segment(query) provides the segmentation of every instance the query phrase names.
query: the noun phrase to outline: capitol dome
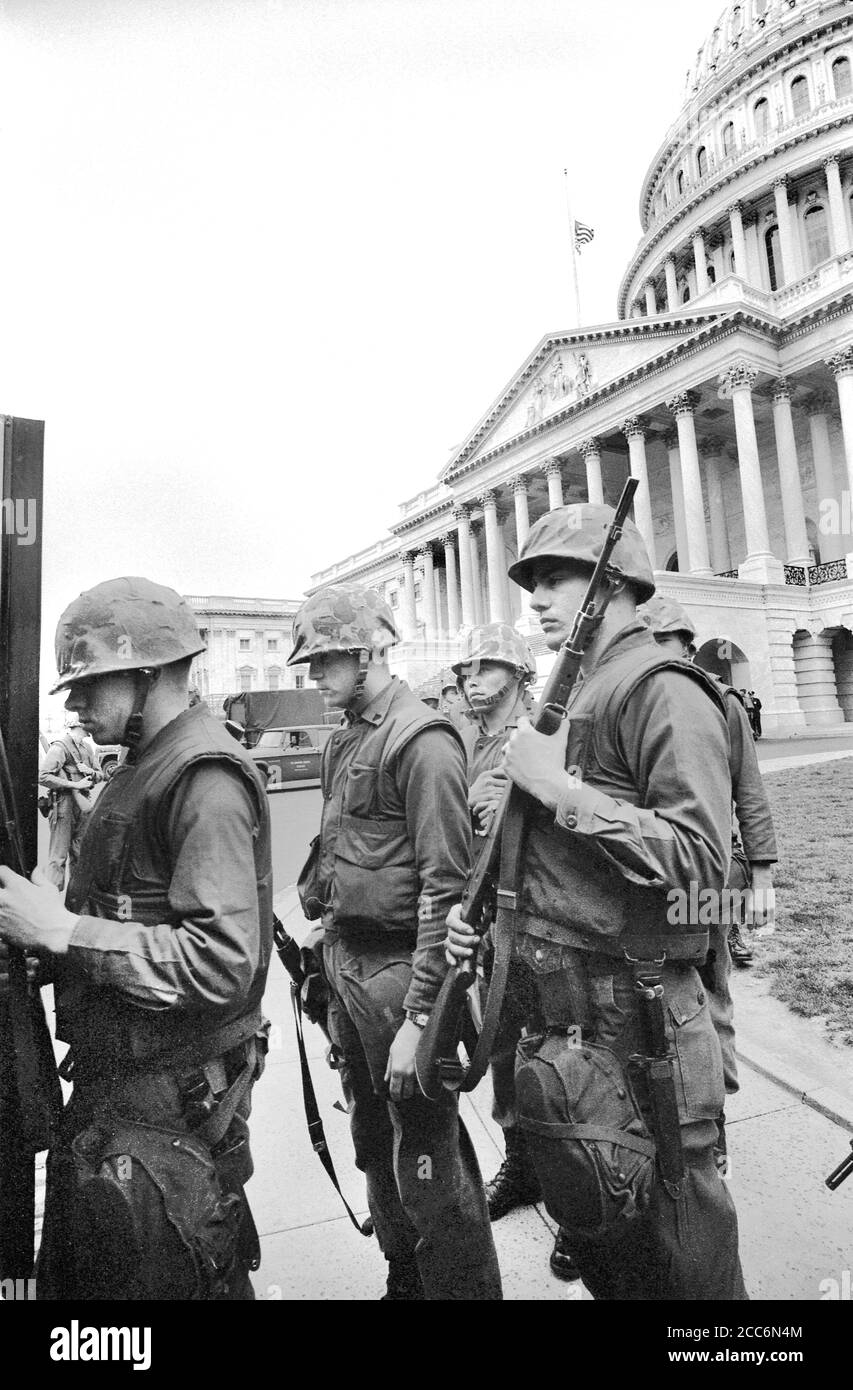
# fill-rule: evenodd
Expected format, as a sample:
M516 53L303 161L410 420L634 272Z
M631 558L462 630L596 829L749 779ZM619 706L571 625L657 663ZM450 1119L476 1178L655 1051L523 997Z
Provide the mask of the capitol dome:
M673 310L683 304L719 300L719 284L734 275L744 284L773 294L827 260L835 247L849 244L850 189L843 190L826 162L849 152L853 117L853 12L847 0L747 0L727 7L688 71L684 105L650 165L641 189L640 214L643 235L622 280L618 297L619 317Z

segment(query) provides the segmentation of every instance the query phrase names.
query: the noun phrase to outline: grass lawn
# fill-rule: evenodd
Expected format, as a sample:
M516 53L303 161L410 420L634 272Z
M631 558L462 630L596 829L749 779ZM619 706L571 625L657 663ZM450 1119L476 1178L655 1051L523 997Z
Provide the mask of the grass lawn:
M853 1045L853 758L787 770L764 776L774 819L780 855L775 875L776 899L776 935L768 938L754 969L771 977L771 991L795 1012L808 1017L823 1016L834 1039Z

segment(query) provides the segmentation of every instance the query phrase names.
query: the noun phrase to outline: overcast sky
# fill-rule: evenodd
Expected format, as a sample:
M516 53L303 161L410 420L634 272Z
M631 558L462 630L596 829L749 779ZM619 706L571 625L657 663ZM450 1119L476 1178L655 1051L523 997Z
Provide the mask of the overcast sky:
M613 0L597 4L566 0L0 0L0 275L0 411L45 419L44 624L48 650L60 608L83 587L115 575L141 573L189 593L298 597L313 572L382 536L401 502L428 485L543 334L572 326L563 166L569 166L574 214L596 230L579 261L584 322L613 321L619 279L639 235L638 198L643 174L682 104L686 69L720 13L720 0Z

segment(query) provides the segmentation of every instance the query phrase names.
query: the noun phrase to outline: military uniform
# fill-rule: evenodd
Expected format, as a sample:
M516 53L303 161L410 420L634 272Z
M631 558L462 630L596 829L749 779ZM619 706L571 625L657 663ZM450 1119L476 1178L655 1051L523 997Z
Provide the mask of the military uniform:
M44 1231L38 1276L39 1298L124 1299L251 1299L248 1270L257 1266L260 1251L243 1189L252 1172L247 1123L252 1085L262 1069L266 1043L260 1008L272 944L272 892L269 817L265 795L251 760L201 704L168 722L118 769L93 810L82 853L69 885L65 907L78 916L66 954L56 960L57 1036L69 1043L73 1094L64 1113L60 1138L49 1157ZM132 632L134 658L145 673L203 650L192 615L175 593L139 579L100 585L66 611L58 633L59 688L118 668L114 638Z
M78 857L85 823L85 814L77 805L72 791L49 787L44 778L55 776L73 782L83 780L84 774L93 780L100 780L100 773L94 762L91 749L86 747L86 741L76 735L73 729L68 729L62 737L51 744L39 771L39 780L50 790L50 843L46 873L51 882L62 892L66 886L66 864L72 869Z
M324 970L332 992L328 1021L349 1106L357 1167L365 1173L369 1206L379 1243L392 1270L413 1270L422 1288L409 1285L408 1296L432 1299L500 1299L500 1279L477 1160L458 1111L457 1097L446 1091L437 1104L417 1095L394 1103L385 1080L390 1048L405 1018L421 1019L430 1012L446 972L442 947L446 914L466 883L470 848L464 754L458 734L442 716L424 706L405 685L393 677L373 699L346 718L324 747L321 769L323 812L313 881L322 910ZM311 598L294 620L295 643L289 662L309 661L317 651L367 651L397 640L392 616L373 593L327 590ZM365 606L378 623L359 621Z
M666 1028L674 1058L678 1121L686 1168L682 1195L675 1200L657 1179L650 1203L627 1221L593 1233L552 1210L567 1230L570 1248L593 1295L599 1299L737 1299L745 1297L737 1250L737 1221L731 1197L714 1164L715 1123L724 1103L722 1060L705 989L690 958L696 954L688 926L673 929L668 920L671 889L688 894L692 883L721 890L728 868L731 801L727 735L721 700L709 681L684 662L668 660L639 620L615 633L571 693L566 767L571 780L554 813L541 804L529 823L519 895L517 953L535 975L543 1024L557 1033L580 1026L584 1040L609 1049L627 1070L630 1056L643 1051L633 959L666 955L661 974L667 1010ZM533 591L533 562L544 559L593 566L613 513L609 508L587 505L555 509L535 524L509 577ZM655 585L638 532L628 521L612 561L642 599L650 596ZM637 1098L649 1129L653 1128L648 1096L638 1078Z

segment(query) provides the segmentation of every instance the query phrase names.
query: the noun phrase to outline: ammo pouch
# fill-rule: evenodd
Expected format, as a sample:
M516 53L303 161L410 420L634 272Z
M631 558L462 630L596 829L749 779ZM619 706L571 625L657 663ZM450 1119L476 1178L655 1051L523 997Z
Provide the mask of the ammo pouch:
M564 1031L524 1037L517 1048L516 1091L519 1123L525 1133L529 1152L533 1159L547 1209L553 1219L579 1235L593 1236L629 1222L649 1206L655 1182L655 1143L641 1115L630 1082L618 1058L610 1049L594 1044L569 1045Z
M207 1146L190 1133L178 1133L114 1115L106 1105L97 1109L93 1122L76 1137L71 1147L70 1221L78 1296L87 1299L228 1300L237 1269L237 1258L244 1200L238 1192L225 1193Z
M297 879L297 891L303 914L307 920L314 921L321 917L325 906L320 894L319 871L321 838L319 834L310 843L308 857Z

